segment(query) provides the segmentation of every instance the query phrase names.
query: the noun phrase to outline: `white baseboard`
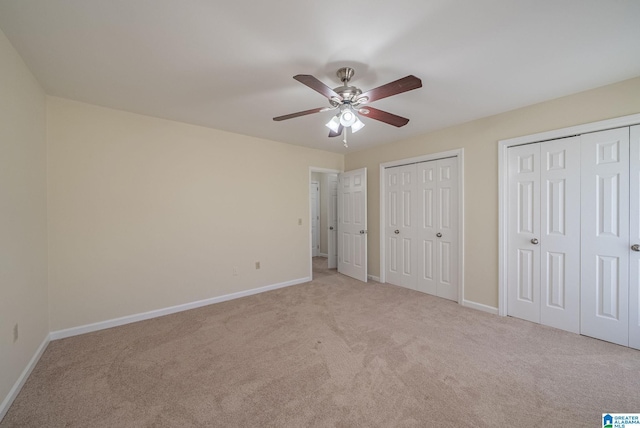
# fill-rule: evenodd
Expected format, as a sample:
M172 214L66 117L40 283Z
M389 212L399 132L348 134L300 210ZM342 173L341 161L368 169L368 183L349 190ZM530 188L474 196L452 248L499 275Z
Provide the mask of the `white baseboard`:
M478 310L492 314L497 315L498 315L498 308L467 300L463 300L462 303L463 306Z
M302 283L311 281L311 277L306 277L270 285L202 300L146 312L85 325L56 331L50 333L50 340L55 340L101 330L140 321L184 311L239 298L261 293Z
M319 255L321 257L328 258L328 254L326 253L324 253L320 252Z
M374 281L379 282L380 282L380 278L377 276L371 275L367 275L367 278Z
M29 376L41 357L50 341L50 336L48 333L25 368L5 398L0 405L0 422L2 420L8 411L11 405L19 393Z

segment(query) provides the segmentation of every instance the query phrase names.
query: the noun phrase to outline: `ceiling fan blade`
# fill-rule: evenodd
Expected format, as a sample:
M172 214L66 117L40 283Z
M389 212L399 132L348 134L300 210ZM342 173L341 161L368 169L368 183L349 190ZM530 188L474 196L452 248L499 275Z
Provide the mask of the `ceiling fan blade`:
M342 100L342 98L332 89L324 84L312 75L304 75L300 74L293 77L294 79L316 91L324 96L329 99L336 97Z
M422 87L422 83L420 79L412 75L411 75L370 90L360 95L358 98L368 97L367 103L369 103L384 98Z
M311 114L316 113L327 110L327 108L323 107L321 108L316 108L308 110L298 112L286 115L275 117L272 119L275 121L281 121L293 118Z
M409 122L409 119L374 108L367 106L360 109L359 113L366 117L380 121L397 127L401 127L405 125Z
M328 137L336 137L340 135L343 131L343 125L340 125L337 132L333 132L331 129Z

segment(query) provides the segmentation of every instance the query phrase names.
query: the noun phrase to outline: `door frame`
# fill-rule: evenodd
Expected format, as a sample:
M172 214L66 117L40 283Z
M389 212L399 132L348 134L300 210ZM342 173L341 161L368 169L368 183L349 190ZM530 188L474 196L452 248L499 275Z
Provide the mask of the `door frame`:
M313 180L310 183L310 188L315 183L317 187L315 192L316 194L316 209L317 219L312 219L311 215L313 212L313 202L310 203L310 226L312 230L312 246L314 239L313 226L313 222L317 221L316 225L316 229L317 247L312 248L312 257L320 256L320 244L321 240L320 233L320 228L321 220L320 222L321 208L320 210L321 205L320 196L321 198L320 189L320 182ZM312 195L312 191L310 189L310 200Z
M312 173L315 172L319 173L338 174L345 171L340 170L317 167L309 166L308 177L307 190L308 210L309 208L308 214L306 218L310 219L311 214L312 210L311 203L310 191L310 187L312 180ZM311 248L312 242L312 226L309 222L308 229L308 243L307 247L309 252L309 273L308 277L313 281L313 275L312 252Z
M380 277L371 279L378 280L382 283L386 283L386 243L384 237L384 233L386 221L386 192L385 169L390 167L394 167L447 158L456 157L458 162L458 273L459 282L458 287L458 303L464 305L464 200L464 148L452 150L393 161L381 163L379 168L380 184L380 212L379 236L380 246Z
M594 122L513 138L498 141L498 178L499 218L498 238L499 250L498 258L499 266L499 280L498 315L507 316L508 298L508 293L506 284L508 263L507 262L507 243L508 233L507 229L508 209L508 148L515 146L552 140L594 132L640 124L640 113L626 116Z

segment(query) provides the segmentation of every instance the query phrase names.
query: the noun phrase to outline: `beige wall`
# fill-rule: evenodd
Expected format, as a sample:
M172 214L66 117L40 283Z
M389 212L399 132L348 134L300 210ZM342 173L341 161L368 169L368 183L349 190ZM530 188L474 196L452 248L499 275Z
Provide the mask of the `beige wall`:
M369 273L375 275L380 273L379 246L379 163L460 148L464 148L465 165L464 169L465 213L465 299L494 307L498 304L498 140L536 133L640 112L640 77L630 80L489 117L403 141L349 154L345 158L345 170L368 167L368 222L369 238L368 253ZM428 118L412 118L412 120L428 120Z
M50 323L53 331L307 277L310 257L308 179L310 166L335 169L343 169L342 155L264 140L50 97L48 101L48 161L50 281ZM255 261L261 261L261 270L255 270ZM233 275L233 266L238 267L238 276Z
M45 93L0 30L0 404L4 401L14 384L49 332L47 300L46 172L45 101ZM18 323L19 340L13 342L13 326Z

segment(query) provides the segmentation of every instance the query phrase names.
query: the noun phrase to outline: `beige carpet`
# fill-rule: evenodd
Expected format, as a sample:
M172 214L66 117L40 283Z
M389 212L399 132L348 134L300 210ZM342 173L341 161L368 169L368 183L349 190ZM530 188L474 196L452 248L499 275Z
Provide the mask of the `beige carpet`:
M601 412L640 412L640 352L608 343L510 318L503 318L468 309L451 302L395 286L374 283L364 284L322 268L323 259L318 259L313 282L125 326L52 342L0 426L5 427L368 427L453 426L460 427L601 426Z

